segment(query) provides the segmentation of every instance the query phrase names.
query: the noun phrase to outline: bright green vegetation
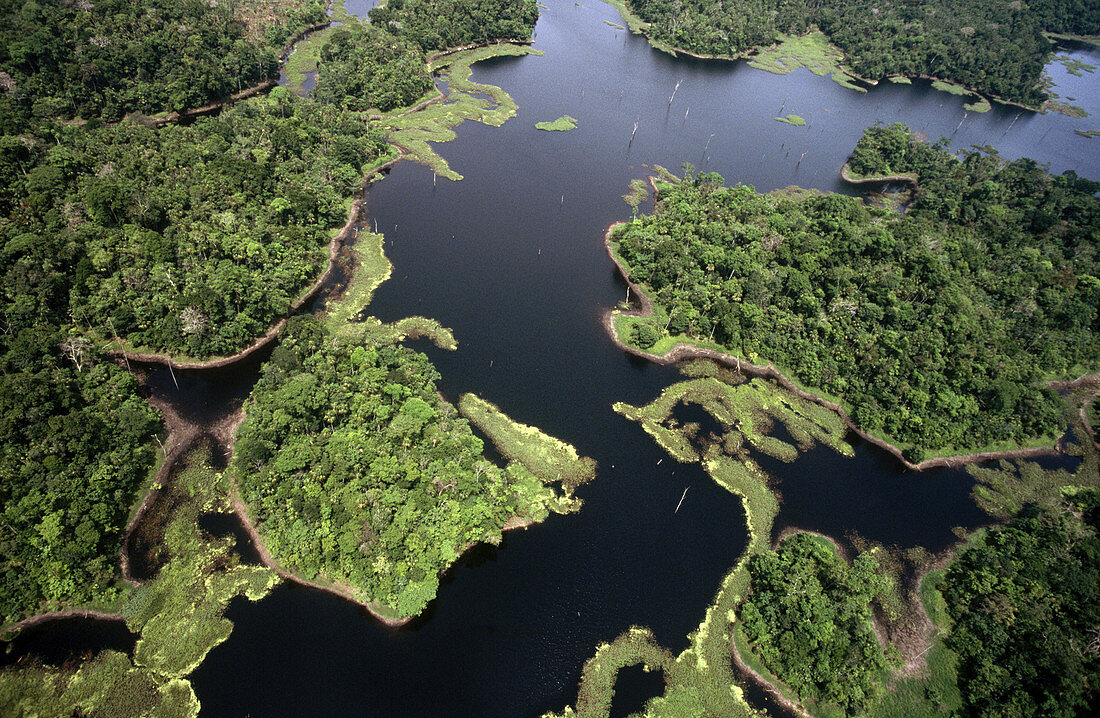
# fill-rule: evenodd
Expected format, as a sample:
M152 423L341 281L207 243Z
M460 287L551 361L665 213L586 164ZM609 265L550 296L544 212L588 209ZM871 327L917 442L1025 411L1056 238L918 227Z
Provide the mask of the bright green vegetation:
M7 624L36 613L79 605L111 606L123 591L117 558L129 512L154 465L157 449L151 437L160 430L159 418L138 394L135 380L126 371L104 358L97 348L60 328L56 309L45 302L36 306L31 296L15 297L6 296L9 318L19 317L10 301L33 309L19 323L13 322L13 332L0 334L0 493L0 521L6 529L0 536L0 624Z
M982 510L998 520L1006 521L1020 512L1028 505L1053 506L1059 502L1064 488L1070 486L1087 487L1100 489L1100 454L1077 422L1073 426L1073 435L1076 441L1067 445L1067 452L1081 456L1081 462L1072 473L1064 469L1044 469L1037 462L1021 461L1011 462L1002 460L995 466L970 465L966 469L976 480L972 494L975 501Z
M800 116L793 114L789 114L784 117L776 117L774 120L794 126L806 126L806 120Z
M372 24L352 23L335 28L326 38L319 54L319 61L322 68L314 94L319 101L334 103L351 110L373 110L388 111L413 104L434 86L426 70L424 53L418 45L398 38Z
M1066 491L1066 501L1047 510L1027 509L1008 526L991 529L978 544L962 552L948 568L941 589L952 626L944 641L959 657L958 675L965 713L972 715L1061 716L1085 716L1096 703L1100 676L1100 657L1095 650L1096 628L1100 623L1100 604L1096 592L1100 582L1100 494L1094 490Z
M566 115L552 121L539 122L535 125L537 129L547 131L568 131L576 128L577 122L575 118Z
M119 120L128 112L156 113L205 105L276 75L278 54L291 34L324 18L324 2L305 0L283 2L279 12L263 17L250 11L259 3L243 3L235 15L234 4L148 0L102 0L85 3L45 0L31 3L3 0L0 9L0 133L15 135L49 117Z
M44 665L23 666L0 673L0 713L14 717L84 715L90 716L109 715L118 718L196 718L200 705L188 681L176 678L165 678L133 664L127 655L114 651L103 651L90 660L83 662L76 671Z
M825 3L803 0L627 0L629 10L645 22L637 27L658 43L705 55L740 56L756 48L765 48L788 36L800 36L816 28L841 52L847 66L858 76L874 79L897 75L941 77L992 95L1038 107L1045 98L1041 83L1042 69L1054 53L1042 31L1080 35L1100 35L1100 7L1085 0L1035 0L1026 4L996 0L919 0L915 2L873 2L869 0L841 0Z
M938 80L932 81L932 86L935 90L958 96L963 96L971 93L966 88L954 83Z
M890 82L896 84L904 84L908 85L912 84L911 79L904 76L893 75L886 77Z
M889 671L889 659L877 640L872 625L872 601L891 590L878 570L873 553L864 552L850 565L838 556L831 543L808 534L795 534L782 543L778 549L754 555L748 563L752 591L740 612L741 626L754 652L759 654L768 668L797 693L802 701L822 705L823 709L835 708L847 715L861 713L882 691L882 680Z
M268 548L281 564L301 577L334 585L396 617L415 616L435 597L440 575L472 542L500 542L502 528L511 520L540 520L550 511L565 512L575 507L520 464L514 462L503 470L482 458L483 445L450 405L441 400L434 385L438 375L425 356L394 344L391 331L373 332L367 322L361 332L336 335L322 323L310 317L296 317L289 322L247 405L248 418L240 430L232 467L243 497Z
M1056 61L1063 65L1069 73L1079 77L1084 73L1093 73L1097 68L1097 66L1090 64L1068 56L1057 56Z
M592 458L579 456L574 447L546 434L534 427L515 422L494 405L473 394L465 394L460 397L458 405L459 412L485 434L508 460L518 462L546 484L560 482L569 496L578 487L596 478L597 464Z
M750 66L777 74L787 74L803 66L817 76L829 76L841 86L866 93L866 89L854 83L852 77L841 65L844 59L843 53L830 45L825 35L819 32L813 32L800 36L780 36L776 45L758 51L749 62Z
M411 43L417 44L426 52L469 45L501 41L529 41L539 14L535 0L388 0L385 4L368 12L372 24L378 26Z
M746 383L735 374L708 361L687 363L685 373L694 378L667 388L654 402L642 408L616 403L615 410L642 424L675 459L684 462L700 461L709 475L722 487L742 498L750 544L736 566L726 576L698 629L689 636L690 646L672 661L646 629L633 628L610 644L604 644L585 666L576 708L566 708L561 716L605 716L618 669L640 663L665 672L667 690L647 705L647 717L721 716L725 718L754 715L736 682L732 668L731 649L738 609L749 592L750 579L748 565L752 557L768 550L774 520L779 510L778 500L748 450L758 450L785 456L794 447L765 434L778 420L805 451L817 440L842 451L849 450L843 442L844 428L836 413L793 397L759 379ZM697 404L722 425L725 435L706 437L697 451L692 444L700 439L698 425L678 423L671 417L679 404Z
M7 715L81 715L142 716L196 716L200 707L185 676L193 671L210 651L229 636L233 625L221 616L232 597L240 595L259 601L279 579L266 568L241 565L229 538L211 539L198 528L198 517L205 513L229 513L227 480L209 468L209 447L194 450L185 460L183 469L171 479L177 486L179 496L188 497L176 506L163 532L167 559L152 582L130 591L120 609L130 630L140 635L133 658L108 650L72 669L32 663L0 672L0 713Z
M705 451L701 454L693 443L701 427L692 423L682 424L673 417L680 404L696 404L722 425L725 432L719 443L722 450L749 463L749 448L786 462L792 461L817 441L849 456L853 450L844 440L847 428L835 412L795 397L758 378L734 385L713 376L702 376L669 386L649 405L640 408L619 402L613 406L617 412L638 423L672 456L682 462L693 462L712 457ZM783 424L796 444L792 444L769 435L776 422Z
M914 142L904 126L871 128L857 146L850 165L860 174L917 173L921 182L905 217L846 197L807 192L759 194L748 187L723 188L717 174L699 175L661 189L655 214L618 228L612 243L634 280L655 300L655 317L634 321L623 340L656 352L680 334L717 345L752 362L772 362L801 383L842 399L857 425L901 445L916 462L928 451L943 453L982 447L1051 441L1064 424L1064 404L1044 383L1049 377L1080 375L1100 364L1100 344L1094 328L1100 299L1100 268L1093 235L1100 224L1098 185L1070 174L1054 177L1028 159L1007 163L991 153L967 152L960 161L937 146Z
M963 107L966 111L971 112L985 113L991 110L992 105L987 98L979 96L976 101L968 103L964 103Z
M357 325L355 321L358 316L369 304L376 289L392 275L392 265L384 253L384 235L363 230L356 233L350 248L354 263L349 281L338 301L328 303L325 307L325 318L331 328L336 332L353 331Z
M406 150L411 158L429 167L439 175L452 180L462 180L462 175L451 169L447 163L428 143L450 141L456 136L452 128L469 119L493 126L499 126L515 115L517 106L510 96L498 87L470 81L471 65L477 61L500 56L518 56L538 53L523 45L499 44L474 49L446 56L434 62L431 69L442 71L443 78L448 84L448 102L432 104L416 112L384 118L383 122L390 130L389 141Z
M284 314L325 263L332 230L345 222L348 198L359 189L363 169L386 150L381 134L345 112L296 98L281 87L266 97L246 101L221 114L189 125L152 129L133 122L94 130L73 127L60 129L60 145L13 140L0 170L10 181L0 199L0 208L9 219L0 229L6 248L1 265L6 287L23 287L18 297L8 298L8 315L17 323L30 322L40 306L61 303L65 314L106 342L118 336L132 346L195 356L232 353L253 340Z
M1079 135L1090 139L1097 136L1100 136L1100 130L1095 129L1089 130L1081 130L1075 129L1074 132Z
M613 28L620 30L627 30L624 26L605 20L604 21L605 24Z

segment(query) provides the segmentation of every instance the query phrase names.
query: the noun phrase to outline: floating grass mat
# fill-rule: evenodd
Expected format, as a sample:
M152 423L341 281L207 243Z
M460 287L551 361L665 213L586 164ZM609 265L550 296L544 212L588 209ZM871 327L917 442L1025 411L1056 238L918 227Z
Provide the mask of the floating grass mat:
M436 174L455 181L462 179L462 175L451 169L448 164L428 143L449 141L456 138L452 128L467 120L472 120L493 126L499 126L516 113L517 106L510 96L499 87L470 81L472 63L493 57L543 54L525 45L498 44L444 56L429 64L430 71L440 71L444 80L449 84L447 102L433 104L413 112L382 118L381 123L390 129L389 140L408 151L411 158L431 168Z
M189 682L178 678L167 678L147 669L135 666L125 654L109 650L100 653L74 670L39 664L25 665L0 672L0 714L7 716L111 716L115 718L137 718L143 716L160 716L176 718L195 718L201 706Z
M800 116L793 114L789 114L784 117L776 117L775 120L793 126L806 126L806 120Z
M1055 57L1055 61L1063 65L1070 74L1080 77L1085 73L1093 73L1097 68L1097 66L1082 61L1067 55Z
M473 394L468 393L461 396L458 405L459 412L487 435L501 453L510 460L518 462L545 483L560 482L569 495L578 487L594 479L597 471L597 463L592 458L579 456L574 447L542 432L537 428L516 422L503 413L498 407Z
M1100 135L1100 130L1095 129L1087 130L1083 130L1075 129L1074 132L1079 135L1083 137L1091 139L1092 138Z
M958 96L962 96L971 94L969 90L957 84L941 80L933 80L932 85L933 89L943 92Z
M776 74L787 74L803 66L817 76L829 76L837 83L847 88L865 93L867 89L855 83L856 78L843 68L843 52L830 44L822 32L811 32L801 36L783 36L779 44L758 51L749 61L750 66Z
M979 95L976 101L968 103L964 103L964 109L969 112L986 113L992 108L991 102L986 98Z
M572 130L577 127L577 120L571 116L565 115L553 121L549 121L539 122L535 125L538 130L563 132Z
M848 429L837 413L818 405L803 401L759 378L738 384L731 384L709 376L684 381L667 387L658 398L645 407L636 407L620 402L614 405L614 410L639 423L675 458L682 462L696 462L703 457L671 416L678 404L696 403L727 429L721 445L729 453L747 458L745 450L747 446L784 461L792 461L800 450L807 451L817 441L845 455L852 455L853 449L844 439ZM797 446L768 435L776 420L782 422Z
M891 83L898 84L911 85L912 83L911 79L907 77L903 76L890 76L887 78Z

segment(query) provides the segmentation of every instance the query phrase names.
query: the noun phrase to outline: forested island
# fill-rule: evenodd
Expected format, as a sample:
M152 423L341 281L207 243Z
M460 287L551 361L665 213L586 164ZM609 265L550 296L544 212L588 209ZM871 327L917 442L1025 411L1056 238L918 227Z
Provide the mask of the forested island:
M685 0L624 0L624 7L643 21L637 28L662 45L705 56L738 57L819 28L831 44L843 51L845 66L860 77L875 81L892 76L933 77L952 81L986 95L1038 108L1049 96L1041 73L1052 55L1052 46L1044 33L1079 36L1100 36L1100 8L1086 0L1036 0L1028 3L991 0L926 0L918 2L875 2L871 0L843 0L839 2L819 2L812 0Z
M616 324L622 340L662 354L681 336L722 348L750 363L772 363L804 385L841 400L859 427L904 447L908 458L917 463L929 455L1054 441L1065 424L1065 410L1049 379L1072 379L1096 370L1100 362L1097 308L1100 302L1095 230L1100 218L1099 185L1070 173L1054 177L1030 160L1002 161L993 151L968 151L957 159L940 144L920 142L903 125L870 128L855 148L850 166L857 175L915 175L920 181L905 215L840 195L794 190L760 194L748 187L723 188L721 176L704 173L661 185L656 212L618 227L610 241L631 277L653 300L653 317L619 317Z

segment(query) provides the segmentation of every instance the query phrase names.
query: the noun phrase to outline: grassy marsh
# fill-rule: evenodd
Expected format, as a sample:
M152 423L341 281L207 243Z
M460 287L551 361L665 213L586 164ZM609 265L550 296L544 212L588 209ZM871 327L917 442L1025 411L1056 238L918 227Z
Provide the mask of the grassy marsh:
M577 127L577 123L576 119L568 115L564 115L553 121L549 121L539 122L535 125L537 129L545 131L554 131L561 132L573 130Z
M977 100L964 104L964 109L970 112L985 113L991 110L992 106L991 102L986 98L982 96L978 96Z
M842 66L843 54L839 49L829 44L825 35L820 32L812 32L802 36L784 36L777 45L759 50L749 61L750 66L776 74L787 74L799 68L804 67L814 74L820 76L828 76L843 87L866 93L866 89L855 83L856 78Z
M496 406L473 394L461 395L458 405L459 412L487 435L501 453L510 460L518 462L545 483L561 482L567 493L571 494L577 487L595 479L598 464L593 459L579 456L574 447L542 432L537 428L519 423L511 419Z
M504 43L464 51L440 57L429 64L429 71L439 71L448 84L447 101L426 106L413 112L383 117L381 123L390 129L389 141L408 151L410 158L431 168L436 174L452 180L461 180L463 176L449 167L448 163L427 143L448 141L456 137L452 128L467 120L474 120L490 126L499 126L516 114L517 106L510 96L501 88L471 81L472 63L493 57L541 54L527 46Z
M800 116L793 114L789 114L784 117L776 117L775 120L793 126L806 126L806 120Z

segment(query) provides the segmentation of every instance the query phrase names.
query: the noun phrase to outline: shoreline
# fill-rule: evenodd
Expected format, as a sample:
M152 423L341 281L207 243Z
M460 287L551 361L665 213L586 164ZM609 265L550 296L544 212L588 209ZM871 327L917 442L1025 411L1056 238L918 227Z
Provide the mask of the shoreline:
M74 618L83 618L96 620L126 622L121 612L113 613L90 609L73 608L37 614L33 615L0 629L0 639L5 641L14 639L21 631L47 623Z
M379 609L381 605L375 602L364 601L353 593L353 587L340 583L324 584L300 577L283 567L270 552L251 518L248 514L248 506L241 496L235 477L230 475L230 505L255 546L263 565L287 581L301 586L325 592L350 602L364 609L374 618L391 628L401 628L416 620L421 614L398 618L393 618L382 614ZM517 515L509 519L501 529L502 534L519 529L525 529L538 522L530 518L521 518ZM456 560L441 573L446 572L468 551L485 541L469 542ZM244 412L240 411L241 421L244 417Z
M741 61L750 61L762 51L776 47L778 43L754 46L736 54L710 54L698 53L668 44L651 36L646 30L653 26L635 14L621 1L603 0L616 9L628 24L633 34L641 34L654 49L675 56L681 54L702 60ZM1047 106L1053 98L1047 97L1039 107L1034 107L990 93L970 87L957 80L922 74L893 73L878 79L870 79L857 74L849 66L841 65L840 69L850 77L873 87L890 77L902 77L910 79L922 79L947 83L963 89L967 92L1009 106L1013 106L1040 114L1059 111ZM847 53L829 41L830 46L836 48L847 61ZM1086 42L1096 42L1090 38L1075 38L1075 40ZM796 34L788 37L802 37Z
M286 315L279 319L262 335L235 354L196 361L181 359L169 354L149 352L135 352L122 349L103 349L106 355L116 359L146 364L157 364L177 370L201 370L223 368L243 360L266 347L276 339L290 317L294 315L320 292L335 270L340 252L349 236L361 221L361 210L366 200L361 191L360 196L352 201L347 219L342 229L329 242L329 256L325 268L317 278L291 306ZM382 164L373 167L362 176L362 183L364 190L374 176L392 167L405 157L407 153L403 148L397 148L396 155ZM122 342L114 339L109 344Z
M858 186L868 184L893 183L905 183L910 184L914 190L919 186L919 178L908 174L880 175L875 175L864 177L857 177L851 174L849 162L845 162L840 171L840 177L846 182Z
M673 365L687 360L699 358L711 359L744 374L773 380L780 386L801 398L836 412L849 429L865 441L875 445L891 454L906 468L915 471L941 467L957 467L989 460L1008 459L1023 459L1062 454L1062 438L1058 439L1053 446L1046 446L975 452L927 459L915 464L906 459L900 448L884 439L871 434L856 425L841 405L801 388L773 365L756 365L741 359L734 354L679 341L662 356L626 344L619 336L614 321L616 316L652 317L653 301L640 287L630 279L628 271L612 247L612 236L615 230L628 222L614 222L604 233L604 246L620 275L637 298L638 308L625 310L611 309L604 312L603 323L614 344L626 352L661 365ZM1065 382L1049 382L1048 386L1058 389L1100 382L1100 372Z

